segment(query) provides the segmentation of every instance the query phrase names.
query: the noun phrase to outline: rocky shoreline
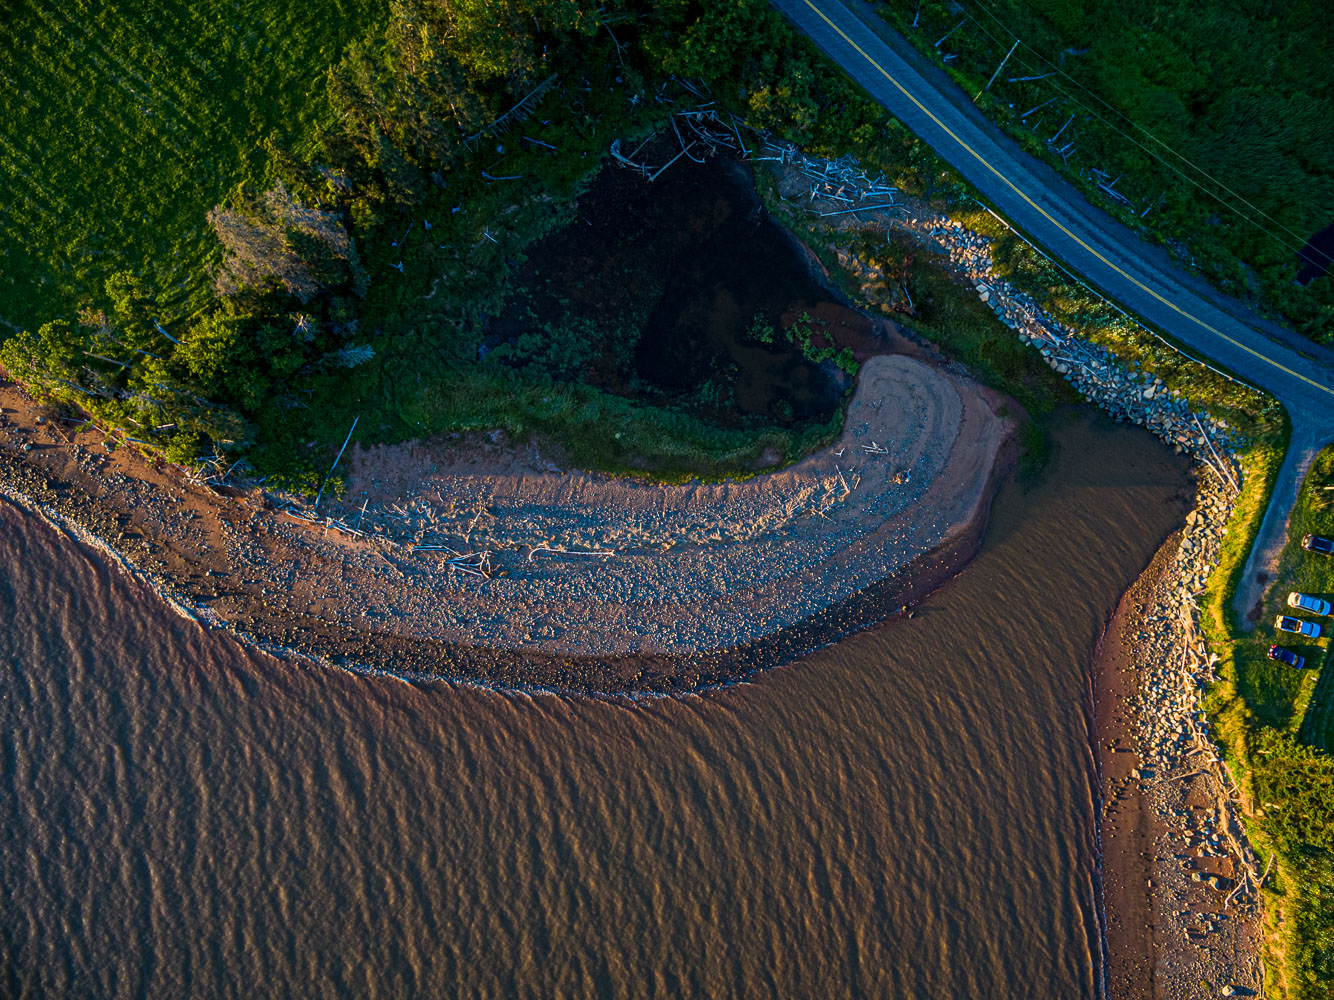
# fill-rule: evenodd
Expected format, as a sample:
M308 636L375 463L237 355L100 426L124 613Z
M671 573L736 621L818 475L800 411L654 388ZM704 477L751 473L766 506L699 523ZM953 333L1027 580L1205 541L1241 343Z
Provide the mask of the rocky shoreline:
M1079 338L1074 331L1044 314L1027 296L990 272L989 240L945 219L910 220L917 233L936 242L997 316L1087 399L1117 419L1144 426L1176 451L1190 455L1200 466L1196 504L1179 536L1168 543L1124 604L1103 643L1122 649L1100 649L1095 671L1122 670L1120 683L1103 685L1104 701L1096 707L1103 804L1101 827L1108 912L1109 974L1115 997L1182 998L1201 995L1257 995L1263 991L1261 870L1240 821L1241 792L1210 738L1210 725L1199 707L1205 687L1214 681L1213 663L1199 631L1199 599L1214 568L1242 478L1230 428L1149 374L1129 369L1107 350Z
M1239 825L1235 784L1217 755L1198 705L1200 688L1212 678L1210 660L1198 635L1195 601L1214 563L1240 479L1229 429L1153 378L1121 365L1111 353L1078 337L992 271L987 239L940 215L919 210L916 214L868 213L942 252L997 316L1084 396L1117 418L1144 426L1177 451L1191 454L1202 466L1199 500L1174 551L1165 551L1124 602L1100 655L1125 657L1120 666L1099 668L1118 681L1097 709L1098 726L1112 736L1097 740L1105 787L1103 839L1108 848L1108 907L1120 910L1113 927L1134 907L1115 895L1139 879L1148 917L1132 946L1145 949L1141 996L1188 995L1203 978L1216 990L1253 991L1264 978L1256 956L1262 874ZM579 650L461 643L458 636L399 631L366 600L356 621L328 614L338 597L301 591L328 561L295 562L281 580L267 573L272 559L286 553L299 532L303 548L354 551L365 563L384 562L384 578L404 578L404 567L355 533L329 541L330 522L278 515L258 490L221 498L205 484L184 482L177 472L121 450L111 452L70 435L54 418L10 386L0 420L0 479L8 495L106 547L123 566L153 582L182 613L228 627L267 648L301 650L349 667L383 666L409 675L466 677L497 686L536 686L585 691L674 691L727 681L742 658L752 670L792 656L912 602L957 571L976 549L1001 463L990 463L972 515L932 544L781 628L690 656L665 645L618 658L581 655ZM1145 849L1112 855L1131 818ZM812 187L809 202L834 214L845 204ZM350 527L361 497L352 492L338 522ZM1112 932L1112 971L1127 940ZM807 194L790 176L782 182L791 198ZM568 540L547 550L577 556ZM829 490L806 495L819 507ZM358 593L362 580L345 581Z
M1072 330L1044 315L1029 298L989 272L988 239L936 218L909 223L947 250L955 267L1000 318L1087 399L1117 419L1144 426L1179 453L1189 454L1200 466L1196 504L1179 536L1169 542L1123 605L1104 643L1121 649L1101 649L1095 671L1124 671L1120 683L1103 686L1104 702L1096 708L1103 793L1102 835L1108 903L1109 973L1116 997L1181 998L1201 995L1257 995L1263 992L1261 868L1240 821L1241 792L1210 737L1210 725L1199 707L1205 687L1214 681L1213 661L1200 634L1198 601L1215 566L1242 478L1230 429L1149 374L1130 370L1105 349L1080 339Z
M1212 658L1199 632L1197 600L1208 582L1242 481L1233 430L1148 373L1137 371L1044 312L1029 296L993 272L990 239L914 201L884 207L895 198L850 162L809 157L789 147L773 147L783 198L803 203L837 229L873 226L902 233L948 260L950 271L1085 398L1116 419L1143 426L1180 454L1188 454L1200 468L1196 501L1183 531L1167 542L1119 607L1094 658L1095 724L1103 806L1100 825L1110 996L1139 998L1256 995L1263 992L1264 970L1260 956L1264 874L1240 822L1241 792L1210 737L1210 725L1199 707L1204 688L1214 681ZM840 262L865 283L885 285L885 280L847 253ZM857 203L875 203L863 211L848 208Z
M537 687L597 693L678 691L724 682L792 657L893 614L957 572L977 549L997 483L1013 459L1006 422L973 383L918 359L888 354L868 360L841 440L789 468L740 483L656 486L549 468L550 460L500 442L442 442L352 453L348 496L319 510L277 503L271 494L196 481L125 448L105 449L89 427L79 436L13 387L0 391L0 481L9 496L112 552L125 568L154 584L182 614L228 628L271 651L292 650L348 667L465 680L505 687Z
M1199 984L1206 981L1216 995L1252 995L1261 991L1264 973L1258 950L1262 932L1262 899L1259 889L1265 875L1240 826L1240 791L1209 737L1210 726L1199 706L1205 687L1213 681L1213 661L1199 635L1197 599L1214 564L1233 504L1231 488L1208 474L1201 476L1197 502L1184 528L1165 544L1148 570L1125 596L1095 658L1097 734L1102 784L1101 842L1104 848L1109 925L1110 976L1116 997L1185 997L1199 995Z
M1078 336L1074 329L1048 314L1030 296L994 272L990 237L968 230L963 224L912 199L896 202L879 179L871 179L850 161L831 161L801 153L789 147L771 146L780 162L778 189L783 199L804 204L835 229L881 228L903 234L948 261L949 268L961 281L967 283L1003 324L1041 355L1042 359L1085 398L1115 418L1145 427L1179 453L1185 453L1235 486L1241 484L1232 452L1236 444L1231 428L1152 375L1126 366L1111 352ZM840 262L867 284L893 284L882 274L843 252ZM860 201L873 202L872 206L858 211L847 206Z

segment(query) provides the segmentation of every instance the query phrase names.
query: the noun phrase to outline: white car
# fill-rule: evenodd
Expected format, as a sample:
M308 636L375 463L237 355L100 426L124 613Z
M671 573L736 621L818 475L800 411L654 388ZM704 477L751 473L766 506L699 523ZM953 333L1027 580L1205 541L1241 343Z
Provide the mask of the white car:
M1321 634L1321 627L1317 624L1290 616L1278 615L1275 621L1275 626L1278 630L1301 635L1312 639L1319 638Z
M1327 616L1331 613L1331 605L1329 601L1297 592L1290 592L1286 603L1291 607L1318 615Z

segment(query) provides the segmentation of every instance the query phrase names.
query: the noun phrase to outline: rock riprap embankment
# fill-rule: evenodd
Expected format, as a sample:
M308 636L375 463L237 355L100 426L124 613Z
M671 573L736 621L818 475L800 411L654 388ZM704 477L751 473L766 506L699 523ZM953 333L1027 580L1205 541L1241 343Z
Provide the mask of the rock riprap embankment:
M1104 348L1078 336L1074 329L1048 314L1032 297L995 272L990 238L912 199L903 200L880 178L871 178L850 159L832 161L800 153L790 147L771 144L766 150L769 159L781 163L779 189L783 198L803 203L835 229L864 230L869 224L899 231L945 257L951 270L971 285L976 295L1025 343L1037 350L1049 366L1067 379L1083 396L1119 419L1142 425L1180 452L1186 453L1239 486L1234 456L1235 444L1230 428L1149 373L1135 370ZM874 304L894 305L904 291L900 284L845 250L840 250L839 261L861 281L863 296Z
M1205 465L1218 467L1226 477L1232 472L1230 464L1219 466L1234 443L1228 426L1165 385L1161 379L1123 364L1111 351L1078 337L1073 329L1046 314L1030 297L993 272L989 238L969 231L953 220L941 219L909 219L907 226L930 238L946 250L955 269L973 283L976 292L1004 324L1015 331L1021 340L1037 349L1048 365L1067 379L1085 397L1117 417L1145 426L1180 452L1186 452Z

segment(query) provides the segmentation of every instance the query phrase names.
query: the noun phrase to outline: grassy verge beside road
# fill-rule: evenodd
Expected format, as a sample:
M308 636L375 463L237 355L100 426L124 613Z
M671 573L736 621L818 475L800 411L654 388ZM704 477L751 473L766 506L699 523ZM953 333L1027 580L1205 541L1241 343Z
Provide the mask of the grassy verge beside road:
M1232 598L1283 453L1282 439L1251 454L1247 482L1233 518L1218 568L1204 597L1203 622L1212 650L1218 653L1220 682L1210 692L1205 707L1247 798L1247 826L1260 853L1275 856L1274 872L1267 884L1266 937L1271 987L1277 996L1300 998L1327 997L1334 978L1334 758L1329 754L1334 747L1334 691L1328 670L1330 638L1294 643L1271 626L1292 590L1328 597L1334 593L1334 560L1304 551L1299 542L1305 532L1334 532L1334 508L1322 486L1334 484L1334 448L1324 450L1312 467L1292 516L1289 537L1257 628L1246 634L1232 609ZM1298 672L1265 656L1274 642L1292 648L1307 658L1306 671Z
M1280 567L1280 582L1295 590L1315 595L1334 602L1334 557L1320 556L1302 550L1297 543L1305 532L1334 538L1334 447L1323 450L1313 463L1293 517L1290 541ZM1334 672L1320 674L1318 683L1312 684L1307 705L1296 706L1301 718L1300 735L1303 741L1327 751L1334 751ZM1334 617L1322 619L1323 636L1309 658L1312 665L1322 662L1326 668L1334 657Z

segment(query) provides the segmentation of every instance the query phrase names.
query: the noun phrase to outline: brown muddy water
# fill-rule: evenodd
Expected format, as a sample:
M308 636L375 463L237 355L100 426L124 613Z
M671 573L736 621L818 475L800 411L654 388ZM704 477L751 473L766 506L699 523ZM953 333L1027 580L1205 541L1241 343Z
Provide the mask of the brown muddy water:
M1187 470L1144 433L1078 419L1060 431L1050 473L1026 494L1012 483L1001 493L984 550L971 567L907 617L735 686L678 699L606 700L505 694L445 683L414 683L279 661L179 618L101 559L11 506L0 511L0 995L42 997L1084 997L1102 993L1088 656L1118 597L1186 509Z

